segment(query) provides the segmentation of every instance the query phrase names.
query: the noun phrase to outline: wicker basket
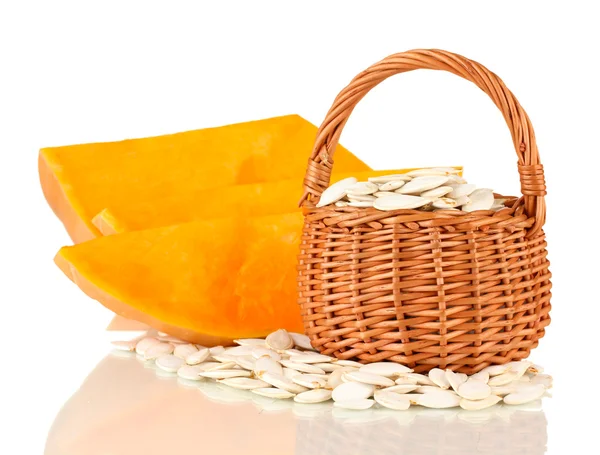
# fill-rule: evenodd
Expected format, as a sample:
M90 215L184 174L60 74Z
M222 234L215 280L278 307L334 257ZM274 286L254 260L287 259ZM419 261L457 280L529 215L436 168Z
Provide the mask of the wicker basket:
M301 201L305 216L298 270L299 301L306 331L314 347L323 353L342 359L354 359L365 363L388 360L402 363L421 373L437 366L471 374L487 366L525 358L537 344L549 322L551 287L543 225L545 221L545 184L533 130L529 118L514 96L497 76L478 63L455 54L439 50L415 50L389 56L356 76L335 100L319 130L304 181L304 194ZM467 213L460 211L427 212L414 210L380 211L376 209L328 206L316 209L315 203L329 183L333 162L332 157L343 128L356 104L375 86L390 76L416 69L446 70L471 81L488 94L502 113L511 132L518 160L522 197L509 199L509 207L496 212L482 211Z

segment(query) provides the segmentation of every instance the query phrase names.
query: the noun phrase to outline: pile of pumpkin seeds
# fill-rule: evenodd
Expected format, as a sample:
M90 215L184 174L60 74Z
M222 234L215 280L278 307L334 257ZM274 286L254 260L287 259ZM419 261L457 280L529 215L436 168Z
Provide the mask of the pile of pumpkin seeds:
M335 408L363 410L374 406L396 410L406 410L413 406L441 409L459 407L471 411L481 410L502 402L508 405L519 405L535 401L543 397L552 386L552 377L543 373L542 368L528 361L517 361L487 367L472 376L447 370L433 369L427 375L416 373L406 366L392 362L364 364L348 360L341 360L318 353L313 349L307 336L280 329L263 339L238 339L234 347L206 347L189 343L159 332L157 336L144 335L133 340L111 342L116 349L134 352L146 361L154 361L158 369L172 373L187 381L214 381L236 389L248 390L255 394L272 399L292 399L296 402L310 404L332 401Z
M436 167L419 169L402 174L397 174L372 177L365 182L359 182L356 178L351 177L338 181L326 189L322 194L317 207L327 206L333 204L337 207L355 207L366 208L373 207L379 210L386 211L404 209L416 209L428 211L453 210L461 210L466 213L481 210L491 210L496 211L505 207L505 199L495 199L493 190L485 188L477 188L475 184L470 184L462 177L458 175L459 171L453 168Z

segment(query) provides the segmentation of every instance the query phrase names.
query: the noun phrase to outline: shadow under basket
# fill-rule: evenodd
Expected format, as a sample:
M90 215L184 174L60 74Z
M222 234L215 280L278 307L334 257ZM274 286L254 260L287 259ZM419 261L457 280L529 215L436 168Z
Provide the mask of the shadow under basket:
M546 186L532 127L528 117L514 96L497 76L478 63L443 50L416 50L390 56L359 74L337 97L319 130L304 181L304 194L301 202L305 216L298 270L298 294L305 330L315 348L324 354L362 362L395 361L422 373L436 367L472 374L488 366L526 358L544 334L549 322L551 283L544 231ZM382 211L372 208L325 206L318 209L315 205L330 180L334 151L344 126L353 109L369 90L390 76L415 69L445 70L471 81L488 94L502 113L511 132L518 159L522 198L508 197L505 208L498 211L428 211L406 210Z

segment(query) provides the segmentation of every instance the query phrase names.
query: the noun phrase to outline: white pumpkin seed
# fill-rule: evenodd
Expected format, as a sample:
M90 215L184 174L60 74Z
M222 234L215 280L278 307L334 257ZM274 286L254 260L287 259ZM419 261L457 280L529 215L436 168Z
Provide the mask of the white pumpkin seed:
M432 206L435 208L440 209L450 209L458 206L458 205L457 201L451 198L443 197L442 197L432 202Z
M479 371L481 372L476 373L470 377L470 379L475 380L477 380L483 382L487 384L490 378L490 376L488 372L484 371Z
M219 363L210 368L209 368L205 371L214 371L223 370L234 369L237 365L235 361L228 361L230 362Z
M250 356L237 356L235 357L234 358L234 362L242 368L247 369L245 370L253 371L255 368L256 360L254 357Z
M393 196L397 194L396 192L390 191L379 191L373 194L376 198L378 198L386 196Z
M292 348L294 344L293 339L285 329L280 329L268 335L266 339L266 343L268 347L276 351L283 351Z
M393 191L398 189L405 185L406 182L403 180L391 180L393 181L386 182L379 186L379 191L387 192L388 191Z
M553 387L553 378L550 376L546 374L537 374L531 379L530 383L535 385L536 384L540 384L544 385L547 389L549 389Z
M521 387L519 390L504 397L504 403L511 405L516 405L528 403L537 400L543 396L546 390L543 384L534 384Z
M292 339L295 346L302 349L313 351L315 350L313 346L312 345L311 346L310 339L307 335L298 333L290 332L289 334Z
M394 385L395 383L393 380L386 377L377 375L375 374L358 371L344 373L346 377L353 381L384 387L389 387Z
M201 363L208 359L210 355L210 353L209 349L205 348L204 349L200 349L196 352L192 354L189 355L185 360L188 365L196 365Z
M436 385L437 386L418 386L418 387L415 391L415 393L422 393L420 394L429 393L434 393L442 391L446 392L455 393L454 391L447 389L442 389Z
M460 405L461 397L452 392L441 390L438 392L424 394L414 397L410 396L411 402L412 402L424 407L430 408L443 409L457 407Z
M412 378L402 375L395 380L395 384L400 385L418 385L418 382L416 378Z
M459 386L467 380L467 376L463 374L459 374L454 372L451 370L447 369L445 373L449 384L454 391L457 391Z
M266 387L264 388L260 388L252 389L251 392L258 395L270 398L281 399L285 399L290 398L295 396L295 394L284 390L272 387Z
M186 365L182 365L177 371L177 375L183 379L194 381L198 381L203 379L199 373L204 371L200 368L198 368L198 365L194 366Z
M183 359L177 357L171 354L167 354L156 358L155 362L156 366L162 370L170 373L174 373L178 371L184 364Z
M512 361L514 362L510 362L507 364L509 367L509 371L515 374L517 378L517 379L522 377L532 364L531 362L527 361Z
M301 386L306 387L310 389L325 388L327 384L327 380L314 375L306 374L302 374L300 373L291 378L293 382Z
M491 389L489 385L484 382L477 380L469 379L464 383L460 385L457 392L460 396L469 400L481 400L487 398L491 393Z
M116 349L121 351L125 351L132 352L136 350L137 340L121 341L117 340L115 341L111 341L112 346Z
M298 371L292 369L290 368L284 367L282 369L283 371L283 375L288 378L291 379L297 375L299 375L303 374Z
M370 399L353 399L355 400L340 401L336 401L334 404L335 407L340 408L356 410L363 410L371 408L375 402Z
M441 186L424 192L420 194L421 197L432 198L440 198L446 195L452 191L454 189L450 186Z
M375 392L374 397L375 401L382 406L390 409L399 410L406 410L410 407L411 403L409 398L404 395L397 393L382 390Z
M269 357L262 357L257 359L255 363L254 369L254 373L259 377L268 372L274 374L283 374L283 370L280 364Z
M287 349L282 352L282 355L286 355L289 357L291 357L293 355L304 355L304 351L303 351L293 348L289 349Z
M376 362L370 364L362 365L359 369L360 372L373 374L390 378L394 378L400 376L401 374L414 372L413 370L403 365L393 362Z
M396 380L396 384L401 384L406 382L402 382L402 379L405 378L416 381L417 384L422 385L426 385L435 386L436 384L428 377L422 374L418 373L406 373L408 374L404 374Z
M347 382L339 385L333 389L332 397L334 401L347 401L357 399L365 399L370 397L373 395L375 388L373 385L359 382Z
M429 371L429 378L434 384L442 389L446 389L450 388L450 384L445 371L438 368L434 368Z
M494 395L490 395L484 399L478 400L470 400L463 398L460 401L460 407L466 410L472 411L476 411L485 409L490 407L496 404L502 400L502 398L498 396Z
M212 369L223 365L222 363L218 362L208 361L210 362L205 362L200 364L192 365L203 371L209 371Z
M368 181L373 183L380 184L384 184L391 181L401 180L402 181L408 181L412 180L412 177L411 177L406 174L389 174L391 175L387 175L372 177L368 178Z
M516 391L517 387L511 384L506 384L508 385L498 386L492 386L491 389L492 395L495 395L503 397Z
M177 357L179 357L185 360L186 360L188 356L192 354L197 352L198 350L194 344L180 344L175 346L173 354Z
M420 387L416 384L402 384L398 385L395 385L387 388L381 389L381 391L392 392L394 393L405 394L412 392L418 389Z
M355 361L347 360L340 360L333 358L328 358L337 365L347 367L361 368L364 365L360 363Z
M451 184L448 186L452 186L453 190L447 195L450 198L456 199L465 196L469 196L476 189L476 185L472 184L468 184Z
M449 179L448 184L466 184L467 182L464 178L458 175L448 175Z
M212 356L212 359L225 364L226 363L234 363L235 365L235 358L238 356L230 356L226 354L222 354L220 355L216 355Z
M370 194L366 195L357 195L349 194L348 193L347 198L349 202L371 202L375 200L376 198L375 196Z
M252 351L252 356L256 359L267 356L276 361L280 361L281 357L278 353L272 350L267 348L255 347Z
M265 388L269 387L269 384L261 380L257 379L252 379L245 377L236 377L232 378L220 379L216 382L222 383L226 385L237 389L246 390L250 390L260 388Z
M258 347L251 345L242 345L238 346L226 348L224 352L219 354L213 354L213 358L216 355L222 355L224 354L228 356L253 355L252 354L255 349L259 349Z
M176 337L168 335L164 335L166 336L158 336L158 340L162 342L168 343L179 344L186 344L187 342Z
M373 205L376 209L384 211L407 209L415 209L423 206L429 203L429 199L416 196L401 194L394 194L396 195L385 196L378 198Z
M407 195L410 194L419 194L428 190L436 188L443 185L448 182L448 177L444 175L427 175L414 178L397 191L398 193Z
M336 363L314 363L316 364L311 364L321 369L326 373L330 373L338 369L344 368L343 366Z
M341 369L335 370L330 374L328 379L327 382L327 388L330 389L334 389L345 382L342 381L342 376L346 371L343 367L339 368Z
M330 390L324 389L317 389L313 390L309 390L305 392L301 392L294 397L294 401L300 403L318 403L330 400L332 393Z
M290 356L289 360L293 362L309 364L320 363L325 363L333 361L333 358L328 356L316 353L306 353L306 354Z
M154 344L147 349L144 354L144 360L153 360L161 356L166 355L173 353L174 349L174 345L170 343L157 343L159 344Z
M476 189L469 195L470 201L466 204L462 206L462 210L466 212L471 212L481 210L489 210L493 206L494 200L493 191L488 189Z
M535 374L544 373L544 368L541 366L535 364L531 364L527 370L527 372Z
M453 199L456 201L456 205L457 207L462 206L470 202L470 198L467 196L461 196Z
M234 340L234 344L235 343L242 346L251 346L266 347L266 343L264 339L251 338L249 339L240 339Z
M349 205L349 203L345 201L340 201L342 200L335 202L335 206L338 207L348 207Z
M507 364L497 365L492 365L485 368L481 370L483 372L487 372L491 378L492 377L497 376L505 373L509 371L510 370L510 366L507 362Z
M135 352L140 355L143 356L145 353L147 349L156 344L160 343L161 342L157 339L153 337L145 337L138 341L135 348Z
M225 352L225 348L222 346L216 346L209 348L210 355L219 355L224 353ZM201 349L199 346L199 350Z
M215 379L222 379L240 377L250 377L251 373L245 370L241 369L221 369L219 370L213 370L201 372L199 376Z
M324 374L325 372L324 370L311 364L295 362L290 360L281 360L280 363L284 366L291 369L304 373L309 373Z
M349 177L341 180L333 184L324 190L319 200L315 207L322 207L333 203L338 201L343 198L346 194L346 190L356 183L357 183L357 179L353 177Z
M308 390L307 388L299 385L295 383L290 379L281 374L277 374L266 372L259 378L277 388L285 390L295 394Z
M516 372L508 371L504 373L497 376L490 377L488 384L490 386L502 386L510 383L518 379Z
M346 193L348 196L353 195L369 195L379 190L379 187L376 183L368 182L358 182L354 184L346 189Z

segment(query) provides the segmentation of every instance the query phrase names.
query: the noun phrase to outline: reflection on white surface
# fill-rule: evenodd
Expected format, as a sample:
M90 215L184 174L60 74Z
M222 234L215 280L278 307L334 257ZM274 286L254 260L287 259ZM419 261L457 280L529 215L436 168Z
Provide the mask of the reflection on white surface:
M49 434L45 455L153 455L177 451L227 454L293 454L297 455L406 454L425 455L476 454L502 455L543 454L547 449L547 422L538 402L529 408L501 406L478 412L455 410L438 411L414 408L406 412L377 409L362 411L348 411L331 407L331 402L313 405L298 404L290 400L274 400L212 382L185 381L156 369L153 363L142 362L133 354L113 353L102 360L57 416Z

